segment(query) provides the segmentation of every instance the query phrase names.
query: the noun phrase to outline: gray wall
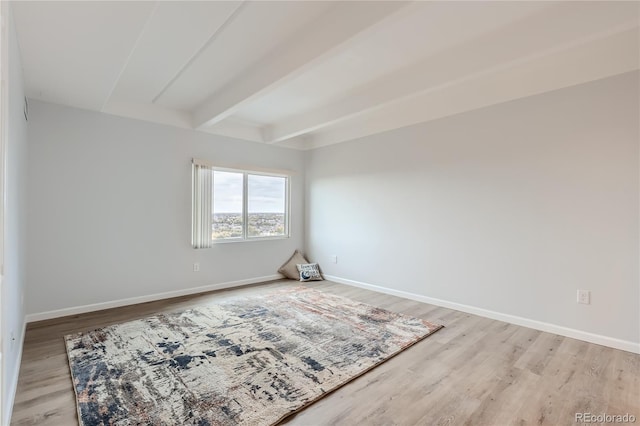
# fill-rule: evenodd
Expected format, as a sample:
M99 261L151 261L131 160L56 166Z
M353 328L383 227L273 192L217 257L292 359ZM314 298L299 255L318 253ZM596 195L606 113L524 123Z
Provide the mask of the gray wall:
M23 296L26 285L26 222L27 200L26 196L27 180L27 125L24 115L24 93L19 49L12 17L9 12L8 41L8 94L6 162L6 192L4 258L4 279L2 285L2 351L3 355L2 378L3 415L2 424L7 424L10 413L19 371L25 313L23 303Z
M326 274L602 335L632 342L640 342L639 293L639 142L638 73L634 72L527 98L308 152L306 178L307 251L314 260L320 261ZM592 305L578 305L575 300L578 288L592 290ZM338 264L329 263L330 255L338 255Z
M271 275L292 250L305 244L311 258L320 262L326 274L628 341L639 342L639 290L638 73L632 73L482 109L304 153L33 101L29 125L28 250L29 268L27 306L30 314ZM294 170L291 240L225 244L204 251L190 248L190 157L250 166ZM592 290L592 305L576 305L577 288ZM192 273L192 262L201 262L201 273ZM329 263L330 255L338 255L338 264Z
M295 249L303 247L304 215L303 152L227 138L62 106L32 101L29 125L30 160L29 201L29 261L31 266L28 281L27 310L30 314L242 280L272 276ZM292 178L291 239L218 244L211 249L195 250L190 247L191 217L191 157L230 165L291 170L295 172ZM192 272L193 262L200 262L200 272Z

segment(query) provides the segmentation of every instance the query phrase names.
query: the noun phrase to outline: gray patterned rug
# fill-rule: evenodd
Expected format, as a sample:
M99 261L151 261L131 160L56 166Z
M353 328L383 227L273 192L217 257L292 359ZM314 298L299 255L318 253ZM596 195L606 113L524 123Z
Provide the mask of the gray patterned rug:
M394 313L345 298L301 287L260 296L239 297L216 304L173 313L163 314L65 337L81 425L272 425L362 374L442 327L423 320Z

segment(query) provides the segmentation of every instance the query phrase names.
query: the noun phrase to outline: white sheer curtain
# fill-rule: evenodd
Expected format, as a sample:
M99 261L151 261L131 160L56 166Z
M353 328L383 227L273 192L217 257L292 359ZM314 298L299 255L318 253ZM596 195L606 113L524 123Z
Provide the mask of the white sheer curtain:
M211 166L194 159L192 163L192 246L195 248L210 248L212 245L212 170Z

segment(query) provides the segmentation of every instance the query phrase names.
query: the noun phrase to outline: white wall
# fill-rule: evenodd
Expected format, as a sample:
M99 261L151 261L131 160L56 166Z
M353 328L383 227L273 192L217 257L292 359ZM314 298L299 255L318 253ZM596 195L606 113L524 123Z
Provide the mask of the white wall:
M31 101L29 125L29 241L28 256L30 267L28 279L27 312L33 314L166 292L179 291L207 285L272 276L295 249L303 246L304 197L303 152L227 138L57 105ZM219 244L210 249L195 250L190 247L191 217L191 157L238 166L293 170L292 184L291 239ZM200 262L200 272L192 272L194 262Z
M303 246L304 213L307 219L306 249L330 275L548 323L629 342L640 342L638 247L639 224L638 73L628 74L510 102L305 153L33 101L29 123L28 258L29 265L27 313L34 314L221 283L271 276L292 250ZM190 248L190 157L199 157L227 164L296 170L292 183L292 239L218 245L206 251ZM592 290L592 305L575 304L577 288ZM201 262L201 273L192 272L192 262ZM330 264L329 255L338 255L338 264Z
M477 110L308 152L306 178L307 252L330 275L569 328L629 342L640 342L639 269L639 137L638 76L635 72ZM592 290L592 305L576 305L576 292L578 288ZM330 255L338 255L338 264L329 263Z
M24 104L24 93L19 49L10 8L7 6L8 16L8 94L6 164L6 204L4 254L4 280L2 284L2 332L3 372L2 377L3 415L2 424L7 424L11 412L20 364L20 358L24 329L24 317L23 296L26 278L26 215L27 201L26 197L27 179L27 126L23 112Z

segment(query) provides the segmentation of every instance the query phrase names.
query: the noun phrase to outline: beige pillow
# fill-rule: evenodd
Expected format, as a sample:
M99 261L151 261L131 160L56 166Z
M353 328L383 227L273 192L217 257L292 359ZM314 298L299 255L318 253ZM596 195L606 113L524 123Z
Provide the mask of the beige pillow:
M290 279L299 280L300 276L296 266L298 264L308 264L308 261L299 250L295 250L294 254L278 269L278 273L279 273Z

